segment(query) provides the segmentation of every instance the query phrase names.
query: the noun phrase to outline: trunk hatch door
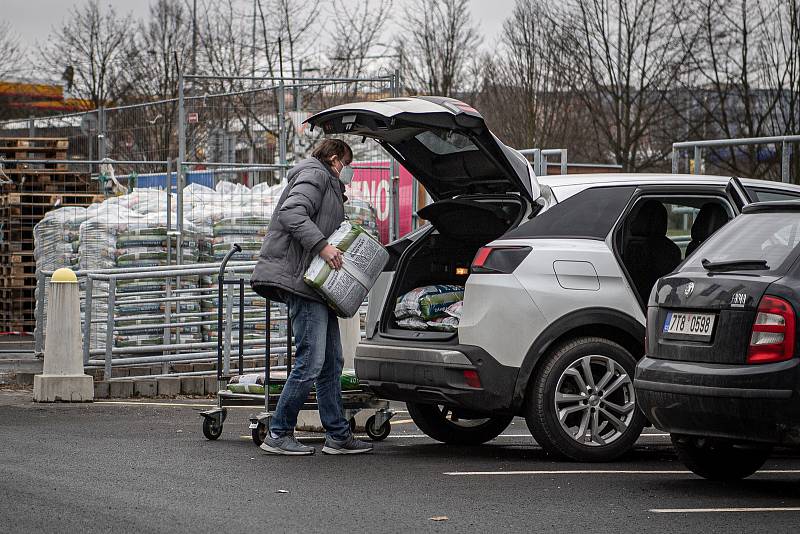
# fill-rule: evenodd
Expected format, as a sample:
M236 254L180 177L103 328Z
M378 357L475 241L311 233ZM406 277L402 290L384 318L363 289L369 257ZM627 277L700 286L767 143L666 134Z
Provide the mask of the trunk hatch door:
M350 134L374 139L405 166L426 189L435 201L464 194L517 192L533 202L540 197L540 187L529 163L519 152L504 145L488 128L479 112L467 104L451 98L430 96L426 97L403 97L335 106L310 117L305 121L313 127L319 126L327 134Z

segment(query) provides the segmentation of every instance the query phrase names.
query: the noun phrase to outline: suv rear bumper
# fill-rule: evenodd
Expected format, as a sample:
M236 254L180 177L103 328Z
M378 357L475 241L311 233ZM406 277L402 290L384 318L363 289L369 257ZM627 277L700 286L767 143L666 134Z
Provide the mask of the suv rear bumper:
M781 444L800 444L800 392L798 388L800 360L796 359L772 364L750 365L727 365L664 360L644 357L637 366L635 383L637 402L650 421L658 428L671 433Z
M479 347L468 345L444 345L437 347L427 345L407 343L377 342L372 340L361 342L356 349L355 366L359 382L367 386L379 396L387 399L421 403L440 404L480 413L510 413L515 383L519 369L501 365L485 351ZM465 370L477 371L481 386L477 388L469 386L464 375Z

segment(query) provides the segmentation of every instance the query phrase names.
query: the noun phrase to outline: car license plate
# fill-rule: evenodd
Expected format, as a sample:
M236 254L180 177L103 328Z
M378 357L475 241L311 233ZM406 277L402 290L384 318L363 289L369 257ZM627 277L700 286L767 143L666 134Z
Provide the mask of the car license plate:
M666 316L663 328L664 337L683 339L710 340L712 334L715 321L715 314L709 314L674 312L669 311Z

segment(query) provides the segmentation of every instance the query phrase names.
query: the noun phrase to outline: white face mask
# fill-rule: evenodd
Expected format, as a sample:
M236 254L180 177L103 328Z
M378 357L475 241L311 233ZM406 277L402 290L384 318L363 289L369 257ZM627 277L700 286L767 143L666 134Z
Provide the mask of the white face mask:
M353 177L354 171L352 167L347 165L342 167L342 168L339 172L339 177L340 181L346 185L351 183Z

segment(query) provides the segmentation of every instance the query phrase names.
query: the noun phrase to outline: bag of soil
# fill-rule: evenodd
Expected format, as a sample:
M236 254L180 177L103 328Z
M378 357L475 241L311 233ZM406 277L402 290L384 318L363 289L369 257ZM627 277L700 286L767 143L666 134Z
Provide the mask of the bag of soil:
M463 301L463 286L439 284L435 285L420 287L408 292L397 300L394 312L396 318L401 319L411 317L417 317L427 321L444 316L447 308L459 301Z
M431 330L449 332L455 332L458 326L459 321L457 318L448 316L435 319L427 322L427 327Z
M337 271L330 268L322 258L318 256L313 259L304 276L304 281L316 290L340 317L353 317L356 313L388 261L390 255L377 240L359 226L345 220L335 232L328 238L328 243L343 251L343 267Z
M246 393L264 395L264 373L251 373L242 375L235 375L231 377L227 386L228 390L235 393ZM359 382L354 369L347 368L342 370L342 374L340 379L341 389L345 391L359 390ZM282 392L285 379L285 372L280 376L274 377L277 383L270 383L270 394L278 394Z

